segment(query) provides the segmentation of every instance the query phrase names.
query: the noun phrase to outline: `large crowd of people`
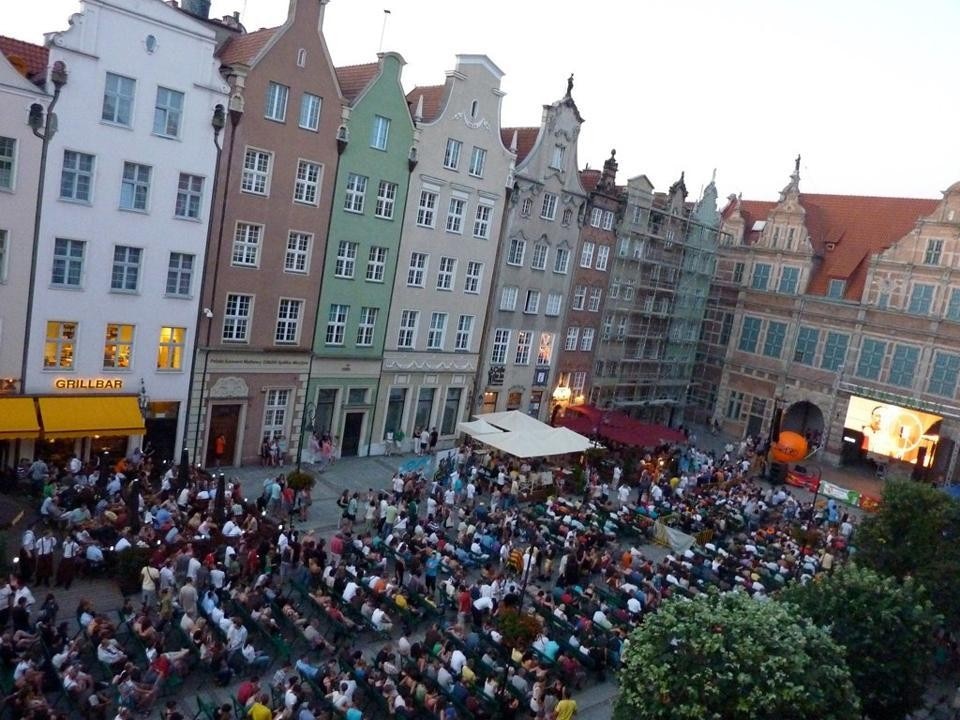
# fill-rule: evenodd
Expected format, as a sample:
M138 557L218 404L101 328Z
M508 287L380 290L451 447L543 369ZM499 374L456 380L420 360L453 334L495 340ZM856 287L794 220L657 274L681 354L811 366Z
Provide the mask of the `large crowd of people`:
M62 467L32 466L28 477L41 497L37 521L24 532L15 572L0 588L0 687L15 718L127 718L152 712L170 720L185 717L180 688L197 673L224 689L215 693L231 701L221 706L200 686L197 711L210 720L288 718L528 718L570 720L577 708L571 692L616 670L634 628L666 599L709 591L747 592L762 603L787 582L805 582L843 561L855 522L832 502L820 509L755 479L763 455L751 442L717 455L688 444L635 452L622 448L579 457L571 467L538 465L462 447L437 475L398 472L380 488L342 493L338 530L324 534L296 529L309 516L310 488L290 486L283 475L266 478L259 497L245 498L240 486L193 469L154 473L147 458L134 456L109 469L86 466L74 459ZM119 610L81 601L70 622L60 616L56 588L70 588L76 577L100 574L106 569L140 588ZM658 551L652 543L666 528L694 541ZM536 485L546 477L553 484L538 494ZM422 452L432 449L428 433Z

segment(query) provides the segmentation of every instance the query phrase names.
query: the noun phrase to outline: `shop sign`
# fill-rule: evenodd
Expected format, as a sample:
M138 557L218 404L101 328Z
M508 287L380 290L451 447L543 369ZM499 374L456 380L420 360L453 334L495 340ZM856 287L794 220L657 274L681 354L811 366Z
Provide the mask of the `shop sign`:
M547 385L549 374L549 368L537 368L534 372L533 381L532 385L536 387L542 387Z
M54 381L54 388L58 390L122 390L124 382L122 378L56 378Z
M503 385L505 374L505 366L491 366L488 371L488 380L487 384L493 386L498 386Z

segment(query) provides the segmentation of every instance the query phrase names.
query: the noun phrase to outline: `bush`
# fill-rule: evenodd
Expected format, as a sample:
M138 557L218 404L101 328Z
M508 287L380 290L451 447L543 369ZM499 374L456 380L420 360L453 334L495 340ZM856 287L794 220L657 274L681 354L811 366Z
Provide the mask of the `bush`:
M314 486L316 481L314 475L305 471L291 471L286 477L286 482L294 491L298 492L303 489L311 490Z
M541 621L537 616L527 613L519 612L515 609L503 607L497 616L497 628L503 636L503 641L506 647L522 650L528 647L538 636L542 629Z

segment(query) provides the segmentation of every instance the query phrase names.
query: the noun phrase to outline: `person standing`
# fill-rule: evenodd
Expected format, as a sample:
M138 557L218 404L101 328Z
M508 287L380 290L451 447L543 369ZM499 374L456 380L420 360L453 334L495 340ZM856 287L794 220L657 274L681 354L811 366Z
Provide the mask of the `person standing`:
M572 720L578 710L576 701L572 700L570 696L570 689L565 686L562 691L562 698L557 704L554 711L554 716L555 720Z
M432 455L435 453L439 435L436 427L433 427L429 434L429 451Z
M160 570L148 564L141 569L141 576L142 602L144 606L151 607L156 603L157 593L157 583L160 577Z
M62 557L57 570L56 581L56 586L69 590L74 578L76 557L81 548L72 535L68 535L63 541L62 546Z
M57 542L53 535L52 530L47 529L44 534L36 543L37 549L36 584L49 587L51 578L53 577L53 553L56 546Z
M215 439L214 444L214 449L215 465L219 468L225 455L227 443L226 437L224 433L220 433Z
M19 577L23 583L29 583L34 572L36 563L36 539L34 531L32 527L28 527L23 534L19 556Z
M425 455L428 451L430 440L430 433L426 426L425 426L421 432L419 437L420 453L421 455Z

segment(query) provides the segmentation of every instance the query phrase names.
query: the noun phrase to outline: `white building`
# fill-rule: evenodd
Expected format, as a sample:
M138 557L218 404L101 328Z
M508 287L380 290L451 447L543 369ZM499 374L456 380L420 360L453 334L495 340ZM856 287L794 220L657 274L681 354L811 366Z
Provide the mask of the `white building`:
M70 76L57 108L60 127L49 148L25 386L29 395L45 396L38 402L46 454L122 452L140 441L141 409L146 420L146 437L161 458L173 458L183 430L182 401L186 398L217 152L212 121L217 104L226 104L226 87L220 76L213 29L159 0L84 0L82 11L71 18L69 30L47 35L50 65L62 60Z

